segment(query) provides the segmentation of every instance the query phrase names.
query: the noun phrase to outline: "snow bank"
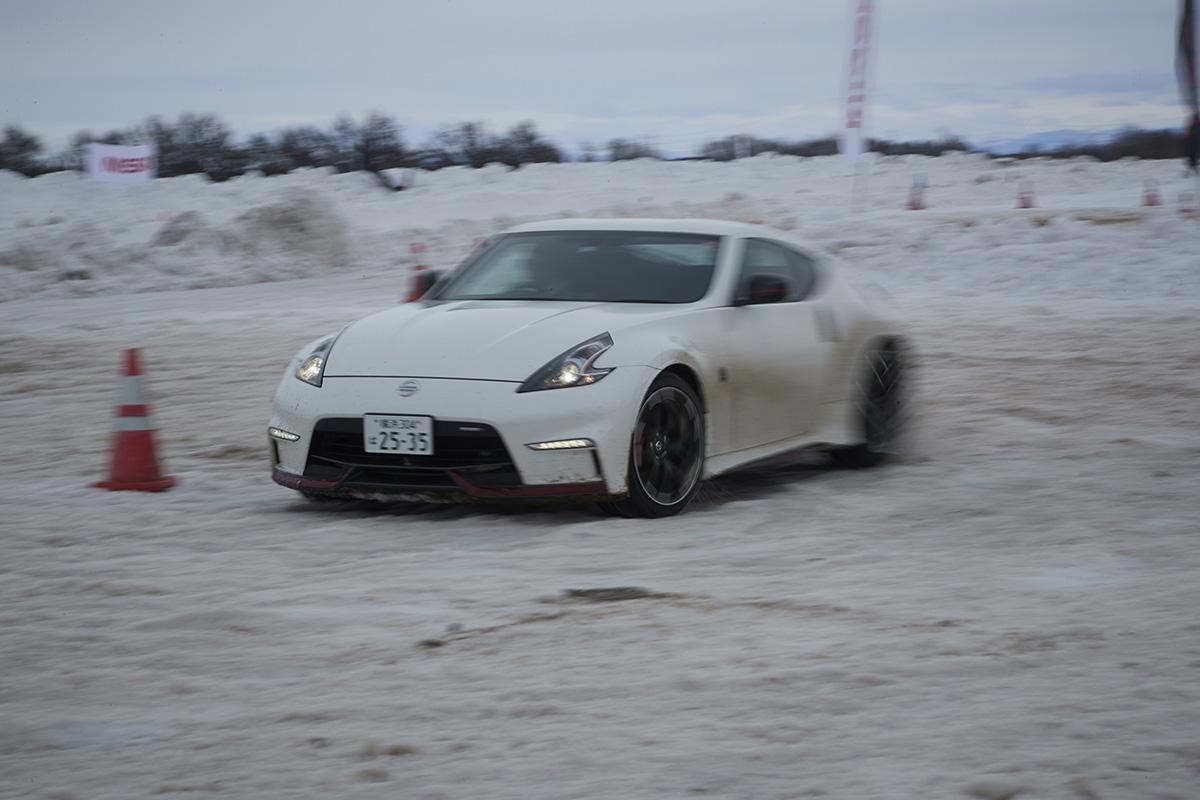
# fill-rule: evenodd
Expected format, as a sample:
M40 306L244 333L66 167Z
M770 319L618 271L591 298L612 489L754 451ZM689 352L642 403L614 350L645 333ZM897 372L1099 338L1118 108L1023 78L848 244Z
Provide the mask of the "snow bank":
M1176 165L1164 162L996 161L972 154L880 158L871 170L869 211L849 214L852 184L836 158L807 159L769 154L731 163L648 161L527 166L513 172L496 164L477 171L458 167L420 175L414 188L401 193L386 193L372 176L313 168L278 177L245 176L217 185L198 175L158 180L147 186L94 186L67 172L26 179L8 172L0 176L0 301L39 295L70 296L226 286L335 274L385 274L410 265L409 244L422 242L435 265L452 266L479 239L517 223L552 217L709 217L761 222L810 240L860 264L873 280L903 271L906 284L936 292L966 295L994 291L1098 297L1148 289L1169 296L1193 287L1196 270L1145 270L1143 261L1092 266L1098 254L1136 251L1139 259L1161 259L1194 240L1194 229L1167 209L1139 209L1144 180L1157 179L1172 202ZM983 247L993 267L946 272L932 253L977 252ZM927 180L928 212L900 212L914 176ZM1026 212L1014 211L1018 187L1033 184L1040 208ZM1138 274L1154 274L1153 286L1140 287Z
M270 281L330 273L347 269L352 262L346 223L326 200L313 191L289 190L270 203L251 205L230 218L207 211L158 212L153 219L109 221L107 208L88 208L71 217L51 214L39 220L24 219L0 241L0 301L38 294L77 295L155 291L176 288L201 288Z

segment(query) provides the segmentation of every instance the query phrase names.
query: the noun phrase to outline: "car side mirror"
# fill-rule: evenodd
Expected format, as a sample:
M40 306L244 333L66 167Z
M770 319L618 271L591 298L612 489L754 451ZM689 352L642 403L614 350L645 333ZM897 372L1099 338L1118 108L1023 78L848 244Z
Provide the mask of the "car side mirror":
M788 282L781 276L771 274L762 273L752 275L744 282L735 302L737 306L775 303L784 300L789 294Z
M441 273L437 270L423 269L413 273L411 280L409 291L405 298L404 302L413 302L421 299L438 281L441 277Z

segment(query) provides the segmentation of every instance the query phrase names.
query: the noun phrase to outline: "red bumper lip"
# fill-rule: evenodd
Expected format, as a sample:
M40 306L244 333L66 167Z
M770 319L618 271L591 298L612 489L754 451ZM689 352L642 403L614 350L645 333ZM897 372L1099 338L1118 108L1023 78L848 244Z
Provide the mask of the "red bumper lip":
M350 469L346 469L336 480L320 480L307 478L284 471L275 467L272 472L272 479L277 483L288 488L304 491L326 491L336 489L349 474Z
M505 487L499 488L477 486L458 473L450 472L450 476L462 490L473 497L482 498L525 498L607 494L607 488L603 482L594 482Z
M453 471L447 473L460 492L476 499L509 499L590 496L603 496L609 494L606 485L601 481L564 484L526 485L507 487L486 487L475 484L461 474ZM348 468L337 478L330 480L322 480L307 478L275 468L272 472L272 478L276 483L294 490L317 493L325 492L354 491L355 487L342 485L353 469ZM454 494L453 490L439 489L405 489L395 492L399 494L419 493L436 494ZM364 490L375 494L379 489L373 488Z

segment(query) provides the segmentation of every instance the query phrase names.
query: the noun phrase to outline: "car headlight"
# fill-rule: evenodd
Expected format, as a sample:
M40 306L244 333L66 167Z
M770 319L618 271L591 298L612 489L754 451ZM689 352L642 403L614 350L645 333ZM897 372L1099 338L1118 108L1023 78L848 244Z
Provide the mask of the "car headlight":
M580 344L557 356L531 375L516 391L527 392L587 385L597 382L613 370L610 368L598 368L593 364L601 355L613 346L613 340L607 332Z
M322 341L305 357L301 360L293 375L298 379L317 387L321 386L327 357L335 337L331 337Z

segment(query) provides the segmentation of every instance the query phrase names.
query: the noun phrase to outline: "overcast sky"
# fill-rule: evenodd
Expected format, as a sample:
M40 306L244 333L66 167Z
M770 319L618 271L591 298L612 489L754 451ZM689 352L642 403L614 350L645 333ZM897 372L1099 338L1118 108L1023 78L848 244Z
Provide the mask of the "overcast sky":
M154 113L171 117L187 111L216 112L241 135L307 122L326 126L335 116L380 110L399 119L411 144L444 123L481 119L499 128L527 118L568 148L617 136L648 137L668 152L685 152L703 139L740 132L797 139L835 132L850 25L850 0L413 0L390 2L271 0L168 2L84 2L0 0L0 123L19 123L59 148L75 130L126 127ZM924 138L951 132L979 142L1062 128L1106 130L1126 124L1173 128L1183 121L1173 66L1177 0L880 0L868 133L893 138Z

